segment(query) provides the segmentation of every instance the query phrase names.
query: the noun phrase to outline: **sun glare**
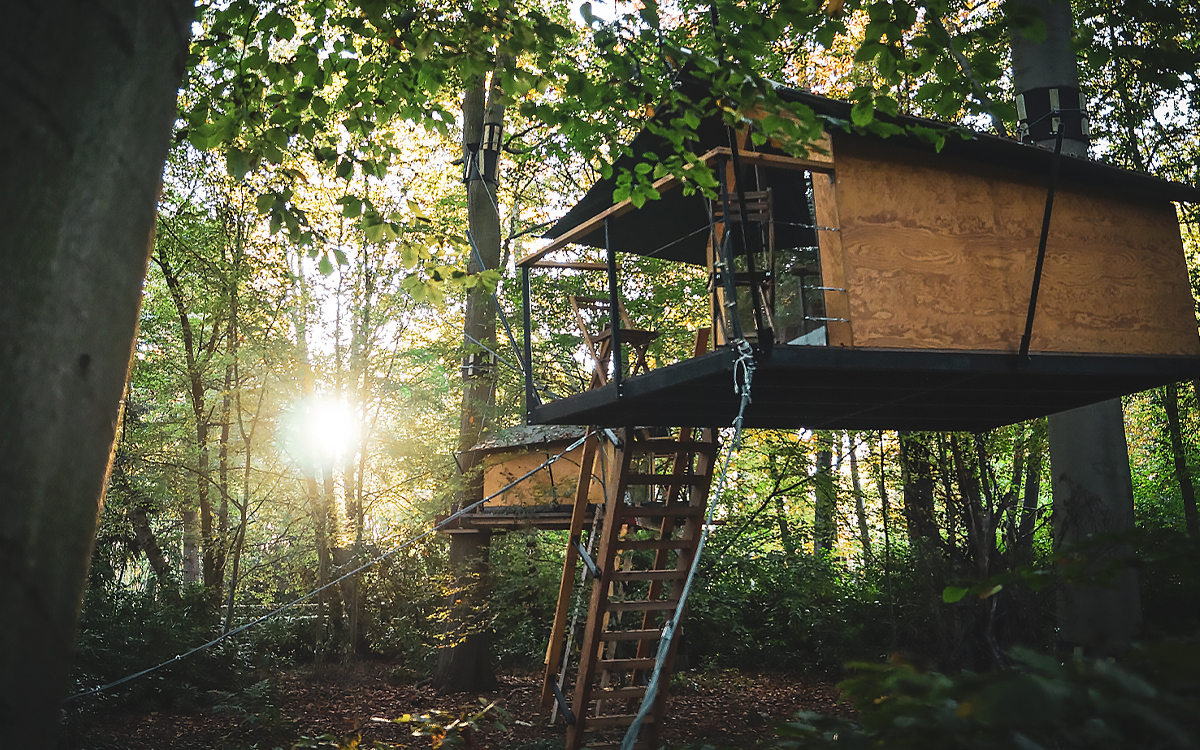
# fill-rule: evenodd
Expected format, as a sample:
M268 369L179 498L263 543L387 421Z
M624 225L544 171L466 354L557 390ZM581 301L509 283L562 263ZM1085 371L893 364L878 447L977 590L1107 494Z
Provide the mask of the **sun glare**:
M301 448L304 456L319 464L335 463L344 460L353 448L356 437L357 425L354 415L346 405L337 401L318 397L301 401L296 407L293 437Z

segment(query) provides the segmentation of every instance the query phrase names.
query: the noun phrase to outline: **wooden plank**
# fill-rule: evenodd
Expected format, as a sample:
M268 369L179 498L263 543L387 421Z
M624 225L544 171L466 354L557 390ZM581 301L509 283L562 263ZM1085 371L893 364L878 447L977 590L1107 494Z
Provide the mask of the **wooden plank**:
M624 550L669 549L678 549L692 544L692 541L684 539L670 539L668 540L657 539L653 540L625 540L618 543L619 549Z
M831 158L816 158L812 157L804 158L739 150L739 160L744 165L755 165L769 168L828 173L833 171L834 165ZM732 157L732 150L727 147L718 147L711 150L704 155L704 160L711 163L721 156Z
M682 474L678 475L668 474L634 473L629 473L628 484L633 485L651 485L678 486L682 485L697 486L709 480L705 476L694 474Z
M580 471L572 514L562 576L556 607L555 617L544 663L544 675L541 699L543 707L549 707L554 700L552 681L557 681L564 645L565 632L568 620L571 597L575 584L578 554L571 540L580 539L583 525L588 516L587 510L590 487L593 477L593 465L599 441L598 436L594 435L586 439L580 463Z
M626 699L639 698L645 695L646 690L646 686L630 686L624 687L611 688L593 691L593 700L621 700Z
M613 578L614 581L655 581L678 580L686 578L687 571L671 570L647 570L619 571L614 573Z
M696 517L702 515L701 509L679 502L663 506L640 506L636 505L626 506L623 510L623 517L666 518L681 518ZM674 484L696 484L693 482L679 482Z
M630 449L636 453L655 453L665 455L682 452L696 454L703 453L710 454L715 450L715 446L710 443L684 441L662 438L654 438L646 440L639 441L632 444Z
M516 263L517 267L533 266L544 257L574 243L603 226L605 219L617 218L636 208L628 198L586 220L539 250L522 258ZM828 159L800 158L741 151L739 157L743 164L803 171L826 172L831 171L833 165ZM703 154L700 159L711 166L718 158L731 156L732 152L728 147L717 147ZM661 193L681 184L679 179L671 174L653 182L653 187Z
M812 178L821 272L821 284L828 289L824 292L826 316L834 320L826 321L828 345L850 347L855 345L852 324L852 318L847 287L838 202L837 181L840 177L840 162L839 172L832 174L813 174Z
M577 721L568 727L565 743L566 750L579 750L584 740L584 733L590 722L586 715L593 687L592 682L603 643L599 638L605 627L607 597L617 551L622 546L618 536L621 524L605 522L601 535L601 541L595 561L602 574L593 580L588 618L581 643L579 669L572 704ZM606 478L606 519L614 519L618 516L626 490L626 482L631 456L629 452L618 449L609 465L609 472ZM629 444L631 437L628 429L617 431L621 446Z
M619 217L635 209L630 199L625 199L581 223L541 249L520 259L516 264L517 267L531 266L546 256L576 242L601 227L606 219ZM680 184L678 178L669 175L653 182L653 187L661 193Z
M847 136L838 138L837 200L849 298L855 346L939 349L1016 351L1023 333L1044 210L1048 175L1034 175L917 152ZM1057 189L1031 345L1034 352L1170 355L1200 355L1194 306L1176 213L1171 203L1113 197L1089 185L1061 184Z
M606 642L617 641L636 641L657 639L661 634L661 630L651 630L607 631L601 634L601 639Z
M636 659L602 659L598 661L598 667L610 671L630 671L653 668L655 664L655 659L651 658L640 658Z
M678 604L678 600L663 600L647 601L640 600L634 601L609 602L606 609L611 612L638 611L659 611L672 610L676 608Z
M635 714L630 714L626 715L621 714L617 715L612 715L596 717L587 717L587 724L589 728L597 728L627 727L632 724ZM643 725L653 724L654 720L653 715L647 715L643 720Z

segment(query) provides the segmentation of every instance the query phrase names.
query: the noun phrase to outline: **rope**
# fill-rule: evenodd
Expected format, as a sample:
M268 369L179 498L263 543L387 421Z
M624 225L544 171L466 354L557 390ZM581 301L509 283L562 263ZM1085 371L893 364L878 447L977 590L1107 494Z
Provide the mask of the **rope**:
M594 432L590 431L555 456L548 458L544 463L511 482L493 494L460 509L420 534L407 540L388 552L380 555L320 587L220 636L192 649L153 666L98 687L68 697L64 702L69 702L103 692L153 672L210 648L283 612L303 602L413 545L438 531L457 519L501 495L557 461L583 444Z
M655 666L649 681L639 710L622 741L621 750L633 750L643 721L653 705L657 696L662 670L684 612L689 594L695 579L716 505L724 489L733 455L739 450L746 407L751 403L751 386L755 365L752 347L743 339L738 342L739 358L734 367L734 389L741 397L739 411L733 423L735 432L733 440L728 447L717 486L710 500L692 564L680 594L674 616L666 622L660 637Z

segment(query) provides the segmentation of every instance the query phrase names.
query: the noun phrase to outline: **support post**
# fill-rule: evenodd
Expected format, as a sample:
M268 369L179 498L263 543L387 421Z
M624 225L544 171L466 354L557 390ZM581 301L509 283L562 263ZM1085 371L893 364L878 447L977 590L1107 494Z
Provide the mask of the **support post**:
M613 364L613 381L615 385L618 397L622 395L623 385L623 367L624 361L621 344L620 329L621 320L620 309L620 301L617 281L615 251L611 243L610 222L606 217L604 224L605 228L605 240L610 312L611 356Z
M532 365L531 318L531 300L530 269L526 265L522 270L523 308L524 361L525 401L526 423L532 424L532 411L536 402Z

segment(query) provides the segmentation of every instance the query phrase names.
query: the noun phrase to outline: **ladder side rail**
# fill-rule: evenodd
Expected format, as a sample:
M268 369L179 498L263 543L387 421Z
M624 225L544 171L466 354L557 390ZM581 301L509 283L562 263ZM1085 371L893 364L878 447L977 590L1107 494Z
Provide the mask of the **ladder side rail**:
M565 750L579 750L583 743L592 691L592 679L596 671L600 648L603 644L601 630L605 622L608 589L611 581L615 558L619 543L620 522L629 463L632 453L628 447L632 436L630 429L622 429L619 434L621 447L616 451L606 483L605 518L601 546L595 559L602 572L602 577L594 579L588 619L581 645L579 670L572 704L577 722L568 727Z
M554 700L553 684L557 678L559 663L563 659L564 638L575 581L578 553L573 543L581 538L593 477L593 468L599 440L598 432L585 442L580 464L580 470L573 510L554 622L547 650L541 699L542 707L549 707Z

